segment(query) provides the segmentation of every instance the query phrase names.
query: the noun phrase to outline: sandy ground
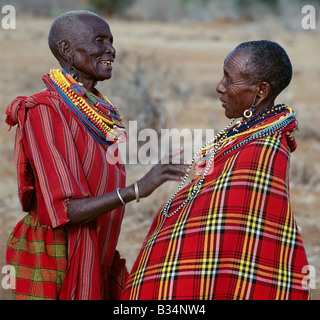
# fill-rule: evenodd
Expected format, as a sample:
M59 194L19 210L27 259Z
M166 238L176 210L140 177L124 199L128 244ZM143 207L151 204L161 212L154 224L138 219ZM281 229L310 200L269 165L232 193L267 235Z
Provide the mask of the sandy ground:
M225 56L240 42L255 39L269 39L281 43L286 49L294 64L294 78L292 84L283 94L279 102L285 102L298 112L300 127L297 137L299 145L298 149L292 156L291 179L291 199L294 212L306 249L309 262L315 269L315 287L312 291L313 299L320 299L320 222L319 211L320 181L319 165L320 135L316 129L319 123L320 113L318 106L320 65L318 59L320 49L319 32L300 31L295 33L287 31L271 19L266 27L252 22L234 24L227 22L188 25L182 24L138 23L134 22L110 21L118 53L126 50L129 64L134 62L129 58L137 54L146 55L153 54L160 67L165 66L172 70L178 71L180 83L193 88L192 96L182 105L178 100L166 101L170 116L175 117L175 127L179 129L186 128L212 128L219 130L227 124L215 92L215 88L222 74L222 66ZM15 224L23 217L16 194L16 176L13 156L14 130L9 132L4 122L6 105L18 95L30 95L42 89L41 75L57 65L47 47L46 37L52 20L19 17L16 30L0 30L1 49L0 128L0 270L5 264L5 249L8 236ZM126 259L130 270L157 208L175 191L176 183L168 183L148 198L143 200L138 204L134 203L128 204L119 242L119 250ZM128 184L140 177L150 166L127 165ZM10 291L0 288L0 299L11 299ZM108 86L104 86L104 92L108 95ZM129 107L123 106L124 116ZM115 82L122 79L111 79Z

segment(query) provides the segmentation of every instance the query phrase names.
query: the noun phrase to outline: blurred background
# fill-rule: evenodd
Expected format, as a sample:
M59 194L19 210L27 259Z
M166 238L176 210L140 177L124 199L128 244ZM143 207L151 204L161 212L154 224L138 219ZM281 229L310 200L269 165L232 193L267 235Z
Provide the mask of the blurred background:
M302 8L306 5L314 5L318 18L320 11L320 1L290 0L233 0L60 0L0 0L1 8L8 3L16 8L16 29L0 29L1 52L0 97L0 271L5 264L6 243L10 233L18 221L24 216L18 200L13 150L14 145L15 127L10 132L4 122L6 106L17 96L33 94L45 88L40 77L51 69L59 67L48 48L47 39L49 29L55 17L66 11L76 9L86 9L99 13L109 22L117 52L112 79L99 84L98 88L120 109L126 121L138 120L138 129L152 128L158 131L162 128L214 129L220 131L229 121L225 118L215 89L222 76L223 62L227 54L243 41L265 39L276 41L286 49L292 61L294 72L292 84L281 94L277 102L289 105L297 112L300 130L296 133L299 148L292 154L290 180L292 206L306 249L309 262L316 270L311 299L320 299L320 223L319 210L320 188L320 133L319 129L320 65L319 61L320 43L320 27L318 19L315 30L303 28L301 24L303 17ZM128 203L118 247L130 270L156 211L175 191L178 183L170 182L161 187L157 192L139 203ZM128 184L139 178L151 167L147 165L127 164ZM0 287L0 299L11 299L11 292Z

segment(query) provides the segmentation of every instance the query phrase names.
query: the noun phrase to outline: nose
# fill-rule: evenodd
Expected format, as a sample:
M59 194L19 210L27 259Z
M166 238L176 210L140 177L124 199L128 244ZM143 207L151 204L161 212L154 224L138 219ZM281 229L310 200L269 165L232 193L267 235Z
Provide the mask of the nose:
M225 93L225 87L223 83L224 81L224 79L222 79L218 84L216 88L216 91L221 94Z
M111 54L114 58L116 54L116 50L114 46L110 43L110 44L107 45L105 51L105 52Z

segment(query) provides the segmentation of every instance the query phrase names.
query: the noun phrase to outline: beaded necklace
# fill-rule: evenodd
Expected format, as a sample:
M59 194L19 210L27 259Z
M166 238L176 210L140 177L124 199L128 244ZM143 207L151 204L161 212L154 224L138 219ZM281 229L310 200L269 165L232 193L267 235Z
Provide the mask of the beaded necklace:
M265 110L253 117L249 119L247 119L242 122L238 122L237 126L234 127L229 130L226 135L226 138L217 142L214 142L214 144L223 144L228 141L236 138L246 134L252 133L256 131L264 129L269 127L270 129L273 128L273 124L275 125L284 119L281 117L273 123L269 123L263 126L264 121L278 114L283 113L290 111L286 115L286 117L294 117L295 115L291 108L288 107L283 104L270 108ZM214 147L208 144L207 149Z
M188 196L173 212L169 213L169 211L173 201L179 192L183 187L189 175L189 173L187 173L174 193L160 211L167 217L171 217L185 206L189 202L195 199L202 189L204 180L212 165L215 155L221 157L252 141L281 131L289 124L295 120L295 113L288 107L282 104L267 109L245 121L239 122L236 126L231 127L235 119L224 129L206 143L193 157L189 168L189 172L192 168L196 169L206 162L206 166L202 175L194 185L192 185L188 193ZM222 154L218 154L222 147L228 143L244 135L247 135L250 134L248 138L236 144L223 153ZM286 113L274 122L263 125L264 121L280 113ZM188 183L191 184L192 180Z
M189 175L189 173L186 174L178 187L175 192L164 206L161 211L163 212L166 217L171 217L177 212L186 204L194 199L198 194L201 190L203 182L210 169L214 159L214 154L218 152L221 147L214 145L214 150L212 154L209 158L205 169L201 177L198 181L196 185L192 187L192 190L190 190L188 196L182 204L175 210L172 213L168 214L168 212L174 199L178 193L183 187ZM205 144L203 146L193 157L191 163L189 167L189 171L191 170L194 164L198 158L203 158L203 150L206 150L208 146L212 144L215 141L222 139L224 139L226 135L228 130L235 120L234 118L231 123L224 129L222 130Z
M71 75L64 70L54 69L50 71L50 79L53 86L59 94L73 111L79 119L98 142L109 145L116 142L120 143L126 141L126 134L123 122L123 119L118 109L110 103L110 102L103 94L99 93L96 95L88 91L79 83L75 81Z

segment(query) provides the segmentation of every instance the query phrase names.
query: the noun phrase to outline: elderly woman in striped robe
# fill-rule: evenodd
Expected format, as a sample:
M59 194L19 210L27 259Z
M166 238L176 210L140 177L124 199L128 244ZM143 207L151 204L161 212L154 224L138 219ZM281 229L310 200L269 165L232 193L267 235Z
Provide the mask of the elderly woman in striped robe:
M77 300L106 299L120 299L127 273L127 269L116 248L126 203L146 197L167 180L182 180L187 170L184 164L156 164L143 178L126 187L124 165L115 159L119 159L116 146L126 140L126 134L121 113L107 98L95 88L97 82L110 79L112 75L112 66L116 56L109 24L96 14L86 11L71 11L60 16L54 21L49 34L50 49L61 65L61 69L55 69L42 77L47 89L28 97L18 97L7 108L7 123L11 126L17 125L15 148L15 160L17 168L19 198L23 209L27 214L15 227L8 242L7 263L16 271L9 274L16 276L11 280L14 299L73 299Z

